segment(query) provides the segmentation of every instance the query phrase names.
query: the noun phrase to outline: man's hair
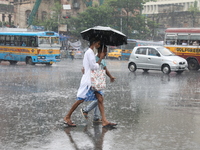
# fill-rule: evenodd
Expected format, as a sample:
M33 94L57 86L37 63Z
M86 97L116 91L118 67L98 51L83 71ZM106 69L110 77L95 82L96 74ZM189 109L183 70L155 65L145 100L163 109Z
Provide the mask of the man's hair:
M98 38L93 38L91 39L90 40L90 46L95 43L101 40Z

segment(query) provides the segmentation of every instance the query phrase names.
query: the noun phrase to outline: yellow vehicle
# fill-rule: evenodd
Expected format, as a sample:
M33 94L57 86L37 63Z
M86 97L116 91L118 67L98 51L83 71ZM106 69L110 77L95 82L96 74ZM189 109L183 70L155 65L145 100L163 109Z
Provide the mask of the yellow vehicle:
M164 46L177 55L186 59L188 63L188 69L191 70L199 70L200 68L200 28L167 28L165 32L165 44Z
M108 53L107 56L109 58L115 58L119 60L121 60L121 54L122 50L120 49L114 49L113 51Z

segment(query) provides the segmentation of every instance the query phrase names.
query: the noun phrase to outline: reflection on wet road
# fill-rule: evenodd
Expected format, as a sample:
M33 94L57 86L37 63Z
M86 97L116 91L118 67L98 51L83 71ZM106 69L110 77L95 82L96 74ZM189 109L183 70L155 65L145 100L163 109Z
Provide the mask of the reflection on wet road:
M191 72L187 71L180 75L173 73L166 75L159 71L149 71L149 73L144 73L138 70L134 73L129 72L127 65L127 61L107 60L108 70L118 79L113 83L108 82L105 92L105 109L108 120L119 123L117 128L112 130L103 128L100 124L92 124L93 112L89 113L89 121L87 122L83 119L80 113L79 109L89 103L85 103L80 105L71 118L77 123L78 127L74 128L67 127L62 124L63 118L75 100L81 76L82 60L77 59L73 61L66 59L50 67L44 65L28 66L22 63L12 66L2 63L0 66L0 98L1 102L0 109L1 120L0 125L0 136L1 140L0 145L0 149L5 150L11 150L15 149L26 150L60 150L64 149L71 150L145 150L149 149L156 150L199 150L200 145L200 72Z

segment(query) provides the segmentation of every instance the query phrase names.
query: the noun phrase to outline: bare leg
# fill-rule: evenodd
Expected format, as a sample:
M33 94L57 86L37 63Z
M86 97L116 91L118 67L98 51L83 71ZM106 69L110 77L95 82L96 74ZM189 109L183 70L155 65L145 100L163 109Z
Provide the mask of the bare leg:
M84 100L77 100L72 106L70 110L66 116L64 117L64 121L68 123L72 123L71 120L71 116L74 111Z
M102 125L104 126L110 123L108 121L106 118L104 108L103 100L103 96L100 94L96 92L95 93L96 98L97 96L99 109L100 110L102 118Z

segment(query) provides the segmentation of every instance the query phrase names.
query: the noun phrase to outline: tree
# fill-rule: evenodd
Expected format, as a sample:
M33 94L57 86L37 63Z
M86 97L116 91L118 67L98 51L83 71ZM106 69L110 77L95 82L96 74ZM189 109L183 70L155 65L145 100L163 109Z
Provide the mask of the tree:
M197 16L200 11L197 4L197 1L195 1L193 6L191 5L188 10L189 10L190 14L191 12L192 22L192 27L196 26L195 25L195 20Z
M146 19L141 13L143 8L143 4L144 4L150 0L108 0L109 5L114 9L115 13L114 13L116 18L120 16L120 25L117 26L121 26L121 30L129 37L127 38L136 38L143 39L147 37L150 33L149 24L151 27L152 21ZM155 23L154 26L155 27L156 27Z
M104 5L94 7L90 7L83 12L77 15L77 17L73 17L67 20L68 31L72 34L78 36L80 36L80 32L88 28L89 28L100 25L103 26L107 26L114 27L115 23L113 16L113 10L110 8L106 4Z
M33 25L40 26L44 26L45 28L45 30L49 30L57 32L58 30L59 23L60 24L64 22L64 20L61 16L62 12L61 13L62 7L62 6L58 0L57 0L54 5L55 6L51 8L52 14L50 14L50 16L43 21L34 19Z
M146 19L146 17L141 14L141 11L143 7L143 4L149 0L106 0L103 5L99 6L89 7L84 12L80 13L77 17L73 17L69 19L67 19L68 31L72 34L78 36L80 36L80 32L88 28L99 25L112 27L118 30L120 30L128 36L128 38L137 38L139 39L148 37L151 31L152 30L148 28L150 27L156 27L156 25L150 21ZM133 32L136 31L136 33Z

